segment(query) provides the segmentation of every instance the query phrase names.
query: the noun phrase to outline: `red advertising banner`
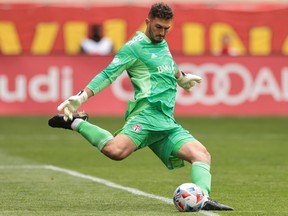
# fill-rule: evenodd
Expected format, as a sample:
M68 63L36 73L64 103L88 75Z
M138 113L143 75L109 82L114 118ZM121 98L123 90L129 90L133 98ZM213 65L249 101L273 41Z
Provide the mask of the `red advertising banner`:
M90 5L89 7L81 6L26 4L0 4L0 52L5 55L26 54L78 54L80 41L88 35L90 24L101 23L104 27L104 34L112 39L114 43L115 52L139 30L145 29L145 19L148 13L150 5L145 6L127 5L104 6ZM175 14L172 28L167 40L173 53L184 54L190 56L198 56L217 53L221 49L222 37L230 36L231 46L238 55L267 56L274 54L288 56L288 9L286 5L276 4L270 6L265 4L254 5L248 4L240 4L238 8L236 3L231 10L231 4L225 6L201 4L175 4L171 4Z
M203 82L195 87L190 94L179 88L175 110L177 115L280 115L288 115L288 72L287 57L199 57L175 56L175 60L183 71L203 76ZM51 114L56 113L56 108L61 102L85 87L92 78L109 64L113 56L104 57L88 56L83 55L73 56L62 55L44 56L22 55L24 56L2 56L0 60L0 115L20 115L24 114L31 115ZM98 115L123 115L125 112L127 100L133 99L133 89L125 71L112 85L89 100L80 108L91 114Z

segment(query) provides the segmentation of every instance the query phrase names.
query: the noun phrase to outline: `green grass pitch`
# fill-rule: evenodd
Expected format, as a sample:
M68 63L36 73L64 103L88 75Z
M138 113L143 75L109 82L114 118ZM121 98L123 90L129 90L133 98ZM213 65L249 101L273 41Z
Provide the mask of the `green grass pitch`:
M131 187L160 197L171 198L175 188L182 183L190 181L190 168L189 164L180 169L169 171L149 149L144 149L134 153L128 158L122 161L113 161L105 157L75 132L66 130L49 128L47 124L48 117L5 117L1 116L0 122L0 216L28 216L51 215L68 216L113 215L117 216L142 215L148 215L163 216L188 214L197 215L241 215L245 216L266 215L288 215L287 197L288 189L288 158L288 117L269 117L265 118L251 117L214 117L178 117L177 120L207 147L212 155L212 198L235 208L234 212L213 212L213 214L199 213L180 213L172 205L159 200L148 197L135 195L123 190L113 188L90 180L43 168L45 164L74 171L83 174L113 182L124 187ZM123 123L123 119L114 117L91 117L90 121L113 132L120 128Z

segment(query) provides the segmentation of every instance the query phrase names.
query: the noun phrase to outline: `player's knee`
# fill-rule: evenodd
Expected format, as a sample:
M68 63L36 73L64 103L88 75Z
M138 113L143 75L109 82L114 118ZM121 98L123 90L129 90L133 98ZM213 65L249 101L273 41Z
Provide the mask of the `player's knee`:
M204 161L210 164L211 162L211 155L207 149L206 148L203 152L203 158L206 160Z
M209 152L205 146L200 143L199 143L195 149L196 152L192 155L194 155L193 162L198 161L206 162L206 163L210 164L211 162L211 156Z
M113 160L119 161L125 159L127 156L123 150L119 148L111 146L112 145L107 145L102 149L102 153L106 155L108 157Z
M191 159L191 163L198 161L204 162L210 164L211 162L211 156L208 150L204 147L204 148L199 149L195 152L193 152L193 157Z
M204 162L210 164L211 162L211 156L210 154L204 145L203 145L198 141L194 141L196 142L191 142L186 144L180 149L178 153L180 157L180 158L184 159L188 162L192 163L198 161Z

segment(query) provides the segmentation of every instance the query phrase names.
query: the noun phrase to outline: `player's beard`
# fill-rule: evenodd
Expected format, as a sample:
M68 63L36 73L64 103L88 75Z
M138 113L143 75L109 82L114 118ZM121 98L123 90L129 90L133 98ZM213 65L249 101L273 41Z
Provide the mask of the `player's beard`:
M162 42L165 38L165 35L159 35L161 34L156 35L154 34L151 28L151 26L148 26L148 32L150 37L149 37L152 42L154 43L158 43ZM157 39L158 38L160 39Z

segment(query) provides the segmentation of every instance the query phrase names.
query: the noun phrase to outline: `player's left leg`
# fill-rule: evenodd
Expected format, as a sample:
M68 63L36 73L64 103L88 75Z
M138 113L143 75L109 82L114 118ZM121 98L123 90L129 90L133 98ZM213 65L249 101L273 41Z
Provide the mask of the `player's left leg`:
M171 154L175 154L177 153L178 157L192 164L192 182L201 187L203 191L206 196L206 200L202 206L202 210L222 210L226 211L229 210L233 210L233 208L228 206L224 205L212 200L209 196L211 189L211 177L210 168L211 158L210 154L207 150L204 145L202 145L199 141L195 140L193 141L189 141L184 144L176 146Z
M190 132L186 130L178 124L174 124L175 127L169 131L168 139L165 145L167 149L168 146L172 146L171 150L169 153L168 157L175 161L180 160L184 160L192 164L192 182L201 187L206 196L210 196L209 195L211 188L211 178L210 169L211 157L205 146L201 144L198 140L193 137Z
M195 140L194 141L190 141L178 147L179 149L180 150L174 148L172 153L174 154L177 152L178 157L192 164L192 182L201 187L203 191L206 196L209 196L211 189L211 178L210 169L211 157L209 153L205 147L199 142L199 141Z

